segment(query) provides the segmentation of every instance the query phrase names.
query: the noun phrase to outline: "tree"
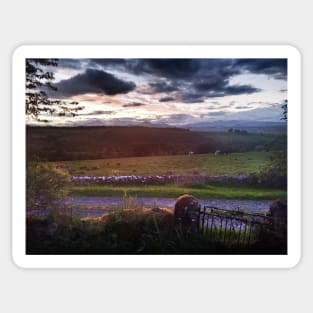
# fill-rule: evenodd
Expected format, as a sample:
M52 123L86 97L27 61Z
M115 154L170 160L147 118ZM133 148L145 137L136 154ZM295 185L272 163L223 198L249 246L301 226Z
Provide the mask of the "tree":
M280 107L283 109L283 117L280 119L287 121L288 105L288 101L286 100L284 100L284 104Z
M27 164L26 189L26 204L28 209L37 208L44 208L47 206L53 206L55 201L68 195L68 191L65 187L69 184L70 180L69 174L65 171L59 168L57 168L47 162L30 162Z
M287 188L287 181L288 167L287 150L283 150L281 151L276 151L271 153L270 161L263 166L260 170L258 176L258 181L263 184L271 187L282 188ZM280 120L285 120L287 123L287 108L288 102L286 98L281 107L283 110L283 116Z
M78 106L78 102L72 101L65 101L48 97L47 92L57 91L57 88L52 83L55 78L51 68L58 66L58 59L26 59L26 114L32 118L39 121L48 122L48 120L40 118L40 115L47 113L59 116L76 116L78 111L83 109L83 106Z

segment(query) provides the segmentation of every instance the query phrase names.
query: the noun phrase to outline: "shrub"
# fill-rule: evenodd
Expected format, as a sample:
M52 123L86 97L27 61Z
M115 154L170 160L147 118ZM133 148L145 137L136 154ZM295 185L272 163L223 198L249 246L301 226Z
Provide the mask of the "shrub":
M70 179L69 174L62 169L56 168L48 164L44 163L39 163L31 163L27 165L26 174L26 204L28 208L40 207L47 204L52 205L55 201L55 200L63 197L67 195L67 191L64 187L69 183Z
M266 164L262 167L257 175L258 183L270 187L287 188L287 151L276 151L278 152L273 152L269 163Z

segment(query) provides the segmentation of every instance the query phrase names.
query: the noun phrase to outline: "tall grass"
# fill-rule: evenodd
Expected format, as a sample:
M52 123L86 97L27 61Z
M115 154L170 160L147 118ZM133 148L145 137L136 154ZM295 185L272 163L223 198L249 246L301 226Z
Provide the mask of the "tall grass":
M83 186L74 186L68 187L70 192L74 196L114 196L123 197L124 193L126 192L128 196L137 197L155 197L176 198L182 194L191 194L200 199L239 199L262 200L268 200L280 198L285 199L287 196L287 191L278 189L242 186L240 187L213 185L185 186L173 185L167 185L127 186L99 186L95 185Z
M252 246L243 241L238 244L236 235L231 241L225 242L219 234L220 230L216 228L212 233L204 233L192 232L182 228L181 224L176 224L173 214L164 210L123 209L96 219L83 220L65 215L52 215L45 219L33 218L27 218L27 254L244 254L248 254L277 253L277 247L270 241L265 241L261 244L256 242Z

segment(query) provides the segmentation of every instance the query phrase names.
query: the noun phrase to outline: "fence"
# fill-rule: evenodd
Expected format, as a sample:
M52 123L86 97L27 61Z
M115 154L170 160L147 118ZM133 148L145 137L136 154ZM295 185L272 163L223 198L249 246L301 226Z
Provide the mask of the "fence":
M220 208L204 206L200 208L197 222L197 230L202 233L206 234L216 241L217 241L230 246L248 246L256 242L261 237L263 232L270 230L273 224L273 220L271 217L261 214L247 213L239 210L225 210Z

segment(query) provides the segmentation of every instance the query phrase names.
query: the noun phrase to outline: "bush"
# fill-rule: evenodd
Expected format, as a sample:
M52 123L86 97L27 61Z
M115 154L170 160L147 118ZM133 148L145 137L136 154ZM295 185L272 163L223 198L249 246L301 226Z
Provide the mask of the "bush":
M63 197L67 195L67 192L64 187L70 182L70 178L68 173L63 170L54 167L48 164L42 163L31 163L27 165L26 174L26 202L27 208L33 208L40 207L48 204L52 206L55 200Z
M278 152L273 152L269 163L265 164L260 170L257 176L258 183L268 187L287 188L287 151L280 151Z

